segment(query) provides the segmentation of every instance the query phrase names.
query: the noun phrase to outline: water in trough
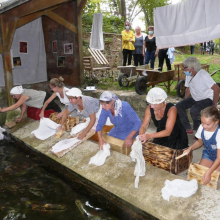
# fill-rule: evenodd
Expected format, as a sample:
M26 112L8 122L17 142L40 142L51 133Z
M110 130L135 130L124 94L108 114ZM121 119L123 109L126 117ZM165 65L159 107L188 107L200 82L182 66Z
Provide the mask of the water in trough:
M89 195L82 189L80 189L76 186L65 182L45 169L43 164L38 161L32 156L31 157L25 153L12 142L10 141L0 141L0 219L7 220L18 220L22 219L35 220L72 220L91 219L95 220L104 219L109 220L122 219L112 214L112 213L101 206L101 202L93 195Z

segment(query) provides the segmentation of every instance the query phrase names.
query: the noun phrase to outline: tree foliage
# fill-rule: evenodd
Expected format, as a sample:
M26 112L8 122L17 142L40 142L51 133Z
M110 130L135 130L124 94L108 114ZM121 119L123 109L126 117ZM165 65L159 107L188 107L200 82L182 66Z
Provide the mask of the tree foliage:
M151 26L149 25L154 25L153 14L153 12L154 8L164 6L169 4L169 0L132 0L132 2L128 7L128 20L130 20L132 22L137 15L141 12L145 13L144 14L144 20L146 27ZM129 13L130 12L132 13Z
M103 12L100 8L101 1L103 4L103 1L101 0L89 0L87 3L82 15L82 24L84 33L93 31L92 30L92 26L93 18L94 13L103 13L103 27L103 32L112 33L120 33L121 31L124 27L124 23L123 19L113 14L114 8L116 6L112 5L111 8L111 12L105 12L104 14ZM108 7L110 7L109 4Z
M103 13L103 31L106 32L116 33L120 33L124 26L124 21L128 20L128 21L132 22L137 15L142 12L144 13L144 20L146 27L154 24L153 17L153 12L154 8L164 6L169 4L169 0L88 0L88 1L84 9L82 19L84 28L87 33L91 31L93 16L94 13Z

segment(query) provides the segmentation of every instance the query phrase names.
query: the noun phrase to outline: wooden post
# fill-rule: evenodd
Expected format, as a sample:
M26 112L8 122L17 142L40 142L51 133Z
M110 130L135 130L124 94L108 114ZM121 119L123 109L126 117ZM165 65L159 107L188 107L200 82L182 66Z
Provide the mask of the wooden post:
M17 18L11 19L5 16L5 14L4 14L0 16L1 23L0 21L1 27L1 33L2 53L3 65L5 80L6 94L7 100L7 104L10 105L14 103L14 102L10 95L10 91L13 86L12 68L11 61L11 57L10 50L12 42L16 27L17 22Z
M77 7L78 13L77 17L78 21L78 37L79 47L78 45L79 51L79 58L80 72L80 76L79 81L80 79L80 84L81 86L84 82L84 74L83 57L83 48L82 50L83 46L82 33L82 12L85 5L87 1L88 0L77 0Z

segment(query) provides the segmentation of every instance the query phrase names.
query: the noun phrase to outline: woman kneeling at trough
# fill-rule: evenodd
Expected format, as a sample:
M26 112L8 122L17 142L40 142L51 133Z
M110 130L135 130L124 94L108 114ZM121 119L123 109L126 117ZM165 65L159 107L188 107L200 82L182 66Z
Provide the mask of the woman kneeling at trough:
M76 111L74 115L75 116L77 116L85 118L90 118L90 121L88 125L82 133L78 135L78 139L82 140L91 129L94 125L96 121L96 114L98 111L100 107L99 102L99 100L89 96L83 96L81 90L77 88L71 88L73 89L69 89L69 90L66 94L70 102L68 108L64 111L60 124L62 125L57 129L60 131L62 131L63 127L63 125L69 114L73 112L74 110Z
M133 140L138 134L139 129L141 125L141 121L136 113L132 108L128 102L122 101L114 94L108 91L104 91L100 97L100 102L102 106L102 110L100 115L96 129L97 135L98 133L99 143L100 149L103 149L103 146L105 143L102 137L102 129L106 122L108 117L114 126L110 131L108 135L118 139L125 140L124 142L124 146L129 147L133 144Z
M21 106L21 113L20 117L16 119L17 122L21 121L25 112L27 106L37 108L42 108L43 104L47 101L50 96L51 95L45 92L46 91L41 91L30 89L23 89L23 87L21 86L16 86L11 89L10 94L17 102L14 104L4 109L0 108L0 112L5 112L14 110ZM55 111L56 112L61 112L61 110L59 106L53 101L51 101L45 110L49 110L50 109Z
M54 92L50 97L44 104L40 114L39 115L41 118L44 117L44 112L47 108L50 103L57 97L58 97L61 103L65 105L65 107L63 111L58 114L57 113L57 118L61 118L63 114L65 109L67 109L69 104L69 100L66 95L66 93L69 89L63 85L65 84L63 83L64 79L60 76L59 78L55 78L51 79L49 83L50 89Z
M139 138L143 144L150 139L153 139L153 143L165 146L174 149L183 149L188 147L188 137L186 132L178 116L176 107L171 103L166 103L167 95L163 89L154 87L150 90L147 95L146 99L149 104L146 109L144 118L143 122L139 131ZM151 117L156 127L157 127L157 131L154 133L145 133L149 125Z

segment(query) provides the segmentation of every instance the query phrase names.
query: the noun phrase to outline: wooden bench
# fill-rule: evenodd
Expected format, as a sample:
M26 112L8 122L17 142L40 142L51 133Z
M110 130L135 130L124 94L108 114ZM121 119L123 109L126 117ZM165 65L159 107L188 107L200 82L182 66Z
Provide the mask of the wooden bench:
M110 55L104 56L100 50L93 50L89 48L90 49L88 49L91 54L91 56L83 57L84 71L85 69L86 77L89 78L98 77L98 73L101 72L101 76L104 77L106 77L108 72L108 76L111 78L113 78L113 69L116 59L116 55ZM111 75L110 73L111 70Z

